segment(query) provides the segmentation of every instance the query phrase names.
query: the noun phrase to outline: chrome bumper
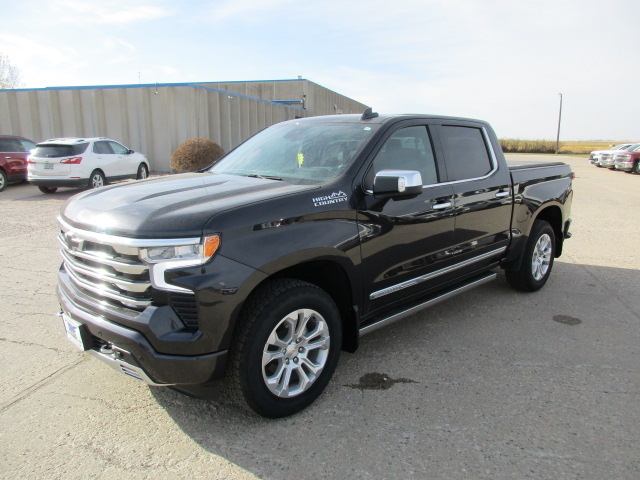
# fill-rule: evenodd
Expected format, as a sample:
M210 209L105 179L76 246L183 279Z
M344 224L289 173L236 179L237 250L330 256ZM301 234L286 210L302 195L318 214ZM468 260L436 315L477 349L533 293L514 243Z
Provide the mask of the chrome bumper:
M634 162L633 161L630 161L626 162L616 162L614 167L618 170L626 171L630 171L632 170L634 166Z
M107 354L94 350L87 350L88 353L100 360L118 372L123 374L129 377L143 382L149 385L156 386L168 386L172 384L160 384L153 381L142 369L124 361L118 358L121 353L131 354L114 346L112 349L114 353Z

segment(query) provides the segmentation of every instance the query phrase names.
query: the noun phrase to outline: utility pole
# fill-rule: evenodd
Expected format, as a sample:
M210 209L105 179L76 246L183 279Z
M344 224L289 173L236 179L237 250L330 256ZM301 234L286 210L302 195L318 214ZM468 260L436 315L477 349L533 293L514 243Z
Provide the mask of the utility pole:
M558 155L559 145L560 128L561 124L562 106L562 100L563 98L562 93L559 93L560 98L559 111L558 121L557 136L556 142L555 155Z

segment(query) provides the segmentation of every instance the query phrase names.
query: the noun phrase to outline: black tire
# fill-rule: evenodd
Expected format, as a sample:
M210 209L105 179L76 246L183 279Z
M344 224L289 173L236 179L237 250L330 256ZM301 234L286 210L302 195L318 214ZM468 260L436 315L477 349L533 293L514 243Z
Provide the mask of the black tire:
M0 169L0 192L4 190L6 188L8 181L7 175L6 175L4 171Z
M328 383L336 367L341 349L342 331L339 312L332 298L322 289L309 283L293 279L277 279L268 282L251 295L243 308L234 340L230 349L226 380L226 390L232 400L241 405L247 405L257 414L270 418L277 418L291 415L307 407L320 395ZM319 331L310 336L299 333L302 326L308 334L308 328ZM315 374L312 365L319 369ZM326 348L317 348L321 344Z
M42 193L49 194L55 193L58 189L56 187L52 187L40 186L38 188Z
M103 173L99 170L94 170L89 178L88 187L89 189L98 188L107 185L106 179Z
M534 224L526 244L521 266L519 270L507 270L505 273L508 281L512 287L518 290L528 292L536 291L543 287L547 281L551 273L555 256L555 234L553 229L549 223L543 220L538 220Z
M136 176L136 179L140 180L141 179L146 179L148 176L148 169L146 165L147 164L141 163L138 168Z
M632 173L635 174L640 175L640 161L636 161L632 170Z

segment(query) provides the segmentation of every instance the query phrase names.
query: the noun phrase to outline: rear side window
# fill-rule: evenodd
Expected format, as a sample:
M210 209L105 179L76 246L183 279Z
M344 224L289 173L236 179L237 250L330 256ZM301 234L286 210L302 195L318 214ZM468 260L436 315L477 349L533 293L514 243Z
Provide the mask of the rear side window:
M489 155L482 131L481 129L472 127L450 126L442 126L440 129L440 138L445 158L449 180L453 181L470 179L482 177L490 173L493 167Z
M93 146L93 152L97 154L112 154L114 153L111 148L108 141L96 141Z
M9 152L13 153L18 152L24 152L26 151L23 146L18 139L0 139L0 152Z
M37 145L33 155L34 157L45 158L53 158L73 156L84 153L89 143L82 143L80 144L69 145L51 144L45 144Z
M36 145L32 142L31 141L22 139L23 140L19 140L26 152L30 151L36 147Z

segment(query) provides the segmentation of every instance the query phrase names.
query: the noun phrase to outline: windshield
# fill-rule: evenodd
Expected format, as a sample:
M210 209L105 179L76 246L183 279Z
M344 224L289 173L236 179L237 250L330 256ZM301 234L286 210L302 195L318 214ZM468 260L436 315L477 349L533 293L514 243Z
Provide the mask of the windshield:
M34 157L45 158L52 158L72 156L78 155L82 153L86 150L88 143L83 143L79 144L70 145L66 144L45 144L37 145L36 148L32 154Z
M215 173L221 173L272 178L298 184L317 184L329 181L337 177L344 171L376 129L378 125L364 125L360 123L288 123L271 126L253 137L230 153L208 171Z

